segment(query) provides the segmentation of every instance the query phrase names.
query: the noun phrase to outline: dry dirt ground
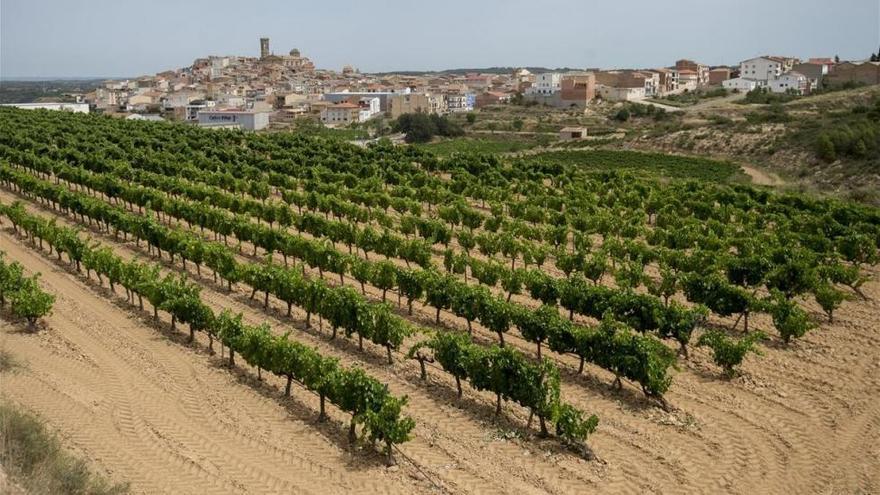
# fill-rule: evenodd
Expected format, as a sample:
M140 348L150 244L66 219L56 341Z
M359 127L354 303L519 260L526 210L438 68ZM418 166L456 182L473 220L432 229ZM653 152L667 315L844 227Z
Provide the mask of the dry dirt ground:
M750 177L753 184L765 186L779 186L785 183L775 174L761 170L752 166L744 165L739 165L743 172Z
M612 390L610 375L589 365L585 376L577 376L575 359L554 357L563 367L563 398L600 417L600 428L588 441L599 459L586 462L548 442L524 435L525 412L506 404L504 421L492 423L493 397L466 389L464 401L456 403L452 381L433 368L428 386L418 382L418 366L411 361L385 365L381 349L358 353L356 345L344 340L330 343L318 331L302 331L301 318L285 319L279 304L269 313L248 302L245 290L228 293L205 280L203 296L215 309L230 307L253 323L266 321L348 364L358 363L397 393L410 395L408 411L418 423L412 441L403 445L398 468L386 469L376 455L350 449L345 443L345 416L331 409L332 422L316 423L317 399L295 386L292 399L279 399L283 384L272 377L258 383L255 370L228 371L220 357L206 352L207 339L194 346L186 345L184 332L169 334L167 321L154 325L148 314L125 304L124 297L70 272L69 268L12 235L6 224L0 231L0 247L30 272L42 272L42 286L57 296L55 309L39 333L22 332L22 325L0 320L0 344L25 366L0 376L0 395L38 414L75 450L116 481L130 481L134 493L426 493L822 493L878 493L880 483L880 270L863 289L871 300L845 302L834 320L785 349L775 338L764 349L764 356L747 358L741 377L726 382L703 349L693 349L690 361L683 361L667 397L673 408L669 413L646 403L634 389ZM132 244L89 232L125 257L146 255ZM72 225L71 221L32 205L30 210ZM766 318L755 317L753 327L770 329ZM533 349L511 335L510 343L533 353ZM822 318L815 304L807 304L817 319ZM15 197L3 190L0 199L8 201ZM446 314L449 326L462 325ZM427 318L431 309L416 308Z

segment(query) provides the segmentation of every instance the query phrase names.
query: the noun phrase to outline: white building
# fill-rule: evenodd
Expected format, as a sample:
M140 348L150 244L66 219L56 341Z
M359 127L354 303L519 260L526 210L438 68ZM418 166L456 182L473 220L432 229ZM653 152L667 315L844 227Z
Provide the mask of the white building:
M660 77L659 73L652 71L641 71L641 73L645 78L645 92L648 97L654 96L660 94Z
M543 73L535 76L535 83L525 91L527 95L551 95L560 91L562 77L562 73Z
M681 91L694 91L698 88L700 79L699 78L699 72L688 69L676 70L676 86Z
M740 63L740 77L757 81L758 86L763 87L768 86L769 82L781 75L784 71L784 61L775 57L757 57L751 59L745 60Z
M0 106L7 106L30 110L41 109L66 111L76 113L89 113L89 105L86 103L66 103L62 102L52 103L46 102L48 103L24 103L4 104Z
M185 120L190 121L194 121L198 120L198 114L202 111L210 110L214 108L216 104L216 102L212 100L194 100L185 106Z
M475 95L472 93L448 93L446 96L446 109L450 112L468 112L473 110L475 105Z
M223 93L224 94L215 95L215 100L220 104L225 107L232 108L245 108L247 101L244 97L240 96Z
M737 90L741 92L748 92L754 90L758 85L757 81L755 80L738 77L722 81L722 87L728 90Z
M381 112L381 105L378 97L362 97L359 101L359 122L364 122L372 118Z
M792 92L801 95L809 93L809 85L808 78L804 75L798 72L790 71L769 82L769 88L771 92L780 93Z
M164 95L162 103L164 108L168 110L185 107L193 101L205 97L202 93L191 91L180 91Z
M198 119L199 125L204 127L223 126L237 126L239 129L253 131L260 130L268 126L269 122L269 112L234 110L225 109L223 110L203 110L198 112Z

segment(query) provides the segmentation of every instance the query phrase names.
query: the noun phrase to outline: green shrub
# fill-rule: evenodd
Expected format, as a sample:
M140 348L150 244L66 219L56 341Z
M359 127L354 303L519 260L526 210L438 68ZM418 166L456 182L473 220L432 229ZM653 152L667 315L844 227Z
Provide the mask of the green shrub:
M713 359L715 363L723 368L724 372L727 377L733 377L736 373L736 369L741 363L747 353L752 352L760 355L760 351L755 346L756 342L764 339L765 335L761 332L754 332L738 339L730 337L718 330L710 330L700 336L696 346L708 346L713 352Z
M621 108L614 116L613 118L618 121L622 122L626 122L630 117L630 113L628 109L626 108Z
M764 104L783 103L791 101L799 97L795 94L790 92L782 93L773 93L767 88L755 88L747 93L744 99L738 101L738 103L745 104Z
M822 308L829 318L829 322L833 322L833 313L846 298L845 294L827 282L818 286L815 291L814 295L817 302Z
M816 144L816 153L819 158L828 163L834 162L837 158L834 144L830 138L825 132L818 137Z

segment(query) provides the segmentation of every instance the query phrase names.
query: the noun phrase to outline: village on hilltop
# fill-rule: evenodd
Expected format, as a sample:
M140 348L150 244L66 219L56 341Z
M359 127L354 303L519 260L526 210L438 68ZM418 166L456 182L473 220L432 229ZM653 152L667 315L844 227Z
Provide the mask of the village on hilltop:
M310 117L331 128L366 122L380 115L393 119L410 112L441 114L471 111L483 107L514 102L543 105L566 110L586 109L595 101L634 102L713 88L742 93L756 90L804 95L824 86L845 84L880 84L880 62L874 60L843 62L835 58L811 58L805 61L790 57L763 55L744 60L736 66L711 66L686 59L677 60L672 66L647 69L597 69L533 72L524 68L489 73L457 71L430 73L366 74L349 65L338 71L319 69L295 47L282 56L270 51L269 38L260 38L260 56L210 56L196 59L190 66L126 80L109 80L92 92L75 95L76 103L38 103L19 105L28 108L55 108L83 112L96 111L134 119L187 121L209 128L236 128L252 131L295 121L299 117Z

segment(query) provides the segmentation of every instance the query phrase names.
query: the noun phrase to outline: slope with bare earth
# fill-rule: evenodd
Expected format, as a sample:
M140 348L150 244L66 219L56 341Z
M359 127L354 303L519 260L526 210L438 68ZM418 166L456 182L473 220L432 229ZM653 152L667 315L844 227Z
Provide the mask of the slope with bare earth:
M851 124L861 113L851 114L858 107L872 107L880 98L880 85L866 87L798 98L779 107L785 115L785 119L750 123L749 118L772 110L771 106L755 104L744 105L727 102L715 106L693 107L677 125L647 121L633 125L632 138L625 141L623 147L643 150L691 154L697 156L732 160L743 163L758 171L754 183L762 185L783 185L779 180L763 181L762 176L782 176L788 185L812 190L824 194L832 193L853 194L861 200L876 203L880 175L875 154L860 159L839 155L831 164L819 159L816 150L816 136L823 132L831 132Z

